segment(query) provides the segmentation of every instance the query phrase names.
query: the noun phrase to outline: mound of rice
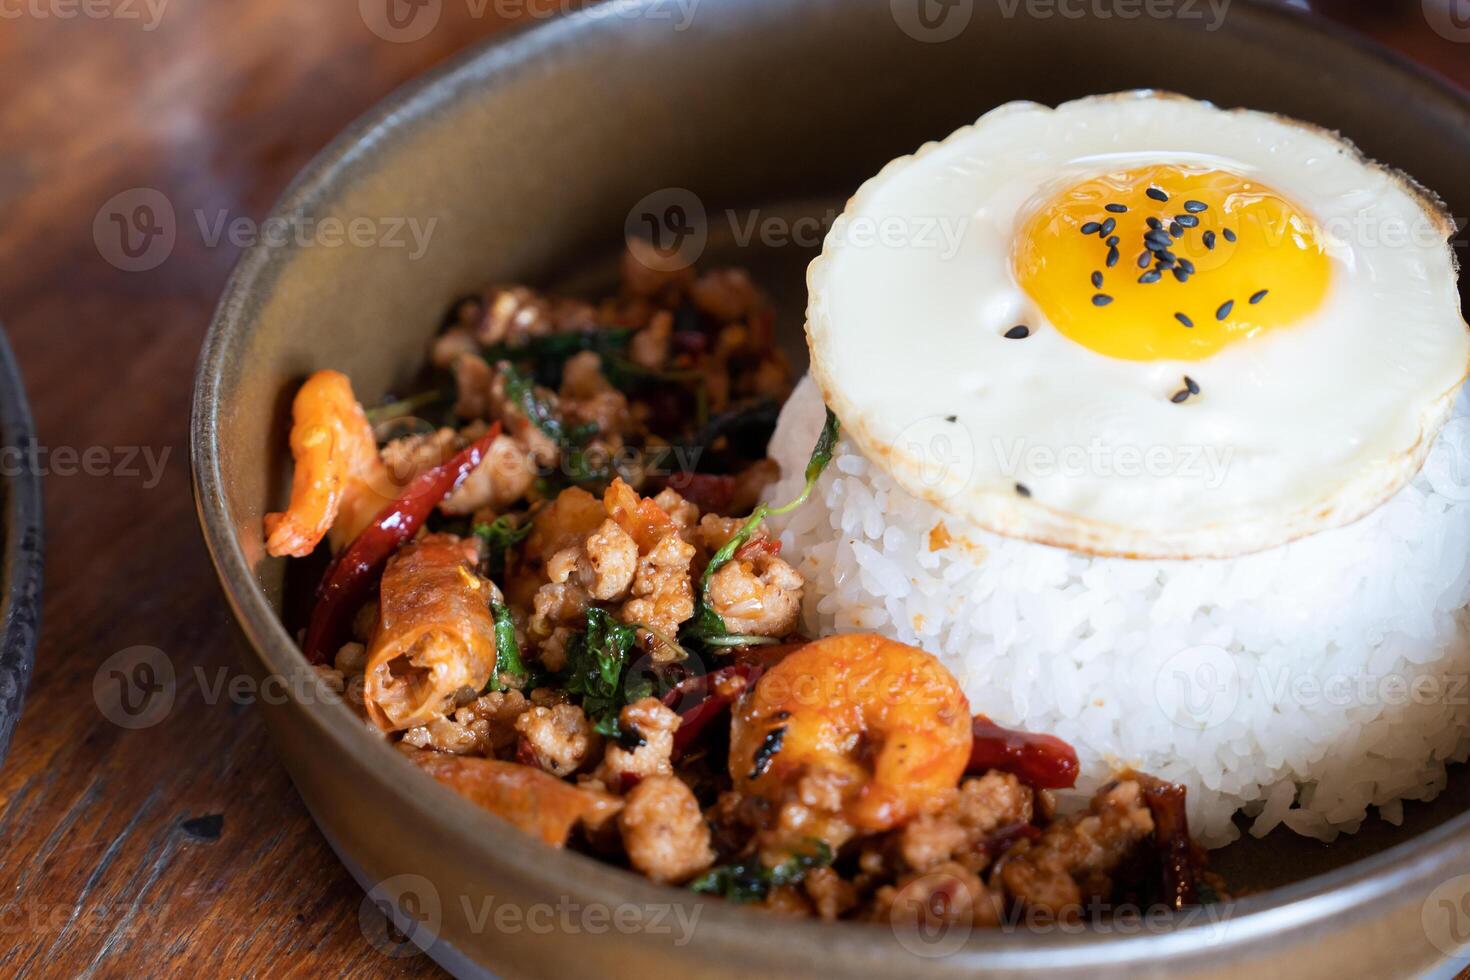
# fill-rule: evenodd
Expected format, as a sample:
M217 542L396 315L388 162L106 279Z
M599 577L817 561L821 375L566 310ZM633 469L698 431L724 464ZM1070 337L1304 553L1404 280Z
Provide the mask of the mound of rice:
M966 527L901 488L844 439L809 503L774 523L786 556L807 579L802 625L809 635L858 630L878 632L937 654L962 683L973 708L1006 725L1059 735L1078 748L1086 793L1128 765L1188 786L1191 829L1208 846L1220 846L1238 837L1234 814L1244 810L1252 834L1263 835L1279 825L1324 841L1357 829L1374 806L1386 821L1400 822L1402 800L1430 800L1444 787L1448 762L1465 760L1470 746L1470 406L1465 396L1414 482L1363 521L1263 553L1224 561L1150 561L1098 558L1009 539ZM820 392L805 378L784 409L770 448L785 475L767 499L785 501L800 491L802 470L824 420Z

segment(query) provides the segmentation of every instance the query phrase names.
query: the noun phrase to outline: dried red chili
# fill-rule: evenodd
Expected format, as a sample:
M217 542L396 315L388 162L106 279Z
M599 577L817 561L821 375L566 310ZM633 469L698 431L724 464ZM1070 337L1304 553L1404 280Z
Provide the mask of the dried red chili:
M479 465L502 430L497 421L487 433L449 461L415 476L398 498L388 505L328 567L318 588L316 602L305 634L304 653L311 663L323 663L340 646L352 618L380 576L390 557L416 534L433 510Z
M976 715L972 722L973 745L967 772L977 774L994 769L1014 774L1023 782L1036 789L1061 789L1074 787L1080 769L1075 749L1058 738L1047 735L1038 735L1006 729L992 722L985 715Z

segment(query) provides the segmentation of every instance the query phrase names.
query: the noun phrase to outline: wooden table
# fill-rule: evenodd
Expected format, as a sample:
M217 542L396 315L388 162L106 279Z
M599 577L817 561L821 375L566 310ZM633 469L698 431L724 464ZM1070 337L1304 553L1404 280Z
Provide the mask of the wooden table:
M191 376L210 312L237 254L227 240L211 246L192 215L260 218L294 172L344 124L404 80L505 24L494 12L537 18L565 1L443 2L439 24L419 41L388 42L369 29L353 0L107 0L0 0L0 56L9 82L0 93L0 304L26 376L43 444L79 452L54 455L46 481L48 552L44 630L34 680L0 785L0 973L55 975L354 973L418 975L436 971L427 958L389 959L377 952L358 925L362 895L315 831L250 708L221 693L234 673L227 618L196 528L189 486L186 434ZM94 697L94 678L106 679L108 657L135 645L158 648L177 671L174 703L158 724L135 731L110 722ZM106 201L140 187L160 191L182 216L172 254L155 268L131 273L109 240ZM1470 86L1470 43L1453 43L1429 29L1416 0L1400 4L1330 3L1332 11Z

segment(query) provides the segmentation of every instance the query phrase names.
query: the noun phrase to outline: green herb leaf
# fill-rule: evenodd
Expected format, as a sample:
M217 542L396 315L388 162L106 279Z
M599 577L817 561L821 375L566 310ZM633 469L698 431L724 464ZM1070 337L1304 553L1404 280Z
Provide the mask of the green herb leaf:
M773 867L767 867L757 862L718 866L697 878L688 886L697 893L716 895L737 903L750 903L762 901L775 888L799 883L815 868L831 866L833 856L830 847L823 841L813 841L813 850L809 853L795 855Z
M628 659L628 654L636 645L637 627L620 623L606 610L593 606L586 611L586 631L571 638L566 645L566 666L561 685L569 692L581 696L581 707L601 732L603 725L616 729L618 713L624 705L641 697L642 684L630 684L626 689L622 682Z
M530 676L521 658L520 650L516 639L514 623L509 610L503 603L492 602L491 607L494 619L494 630L496 646L496 663L490 685L493 690L501 689L504 677L509 677L517 687L524 686Z
M506 566L508 553L530 534L533 526L529 520L519 525L508 515L502 515L490 523L477 523L473 528L473 534L484 542L488 556L488 564L491 577L502 575Z
M531 363L538 368L552 363L558 367L573 355L588 350L604 355L627 349L635 331L624 328L608 328L580 332L556 333L530 339L522 345L493 345L482 348L481 355L492 363L503 360Z
M594 469L590 464L584 447L599 431L599 426L591 422L568 428L550 402L538 395L533 380L509 362L501 362L498 367L505 378L506 393L511 402L518 406L534 425L557 444L563 459L563 471L573 484L602 482L609 478L608 472L603 468Z
M840 434L840 422L832 411L828 408L825 422L805 471L805 485L799 496L784 506L774 508L765 503L760 504L728 542L711 557L702 577L695 615L682 637L686 643L702 643L707 646L726 647L776 642L770 638L731 635L723 620L708 603L708 588L713 575L733 558L738 551L752 536L766 518L791 512L807 501L820 477L830 463Z
M569 444L568 436L562 421L549 402L539 396L532 379L508 362L503 362L498 366L505 379L505 389L509 400L517 406L537 428L560 446Z

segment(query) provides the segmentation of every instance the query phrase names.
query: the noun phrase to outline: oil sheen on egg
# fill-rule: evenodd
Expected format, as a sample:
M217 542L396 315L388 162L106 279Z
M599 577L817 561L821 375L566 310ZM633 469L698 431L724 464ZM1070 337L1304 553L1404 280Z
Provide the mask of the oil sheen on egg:
M1072 101L1057 108L1015 102L889 166L861 188L832 229L809 274L808 336L814 377L852 440L908 490L982 529L1084 552L1150 558L1230 557L1274 546L1360 518L1404 486L1418 469L1470 371L1470 335L1461 312L1450 222L1430 195L1404 176L1370 162L1337 135L1284 118L1149 91Z

